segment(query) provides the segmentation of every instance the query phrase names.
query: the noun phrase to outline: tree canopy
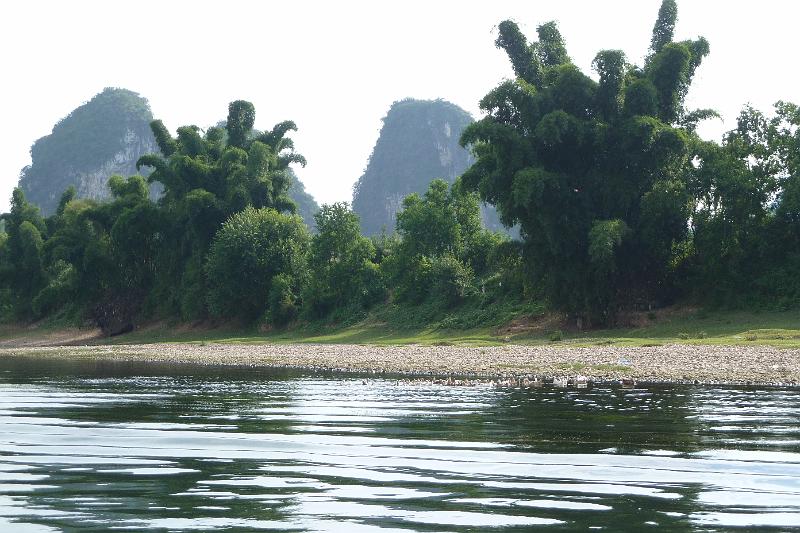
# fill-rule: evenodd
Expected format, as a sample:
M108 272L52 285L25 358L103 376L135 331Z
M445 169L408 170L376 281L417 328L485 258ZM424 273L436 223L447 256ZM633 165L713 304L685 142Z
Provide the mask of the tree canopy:
M694 73L709 49L706 40L674 42L671 35L675 17L674 2L666 0L654 30L651 54L644 66L631 65L620 50L599 51L592 65L600 79L596 81L572 64L556 24L548 23L538 27L538 40L530 44L512 20L500 23L496 45L507 52L517 79L504 81L479 102L488 116L467 127L460 141L473 149L477 160L463 175L464 187L478 192L483 200L497 205L504 224L520 224L530 270L553 305L570 313L600 322L611 321L621 306L649 305L669 296L669 269L676 245L686 240L692 203L686 180L696 137L681 121L691 115L682 105Z

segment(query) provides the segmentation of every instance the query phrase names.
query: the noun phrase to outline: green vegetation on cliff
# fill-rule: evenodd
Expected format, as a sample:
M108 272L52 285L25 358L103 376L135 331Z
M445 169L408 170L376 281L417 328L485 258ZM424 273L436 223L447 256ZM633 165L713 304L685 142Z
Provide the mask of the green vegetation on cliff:
M75 186L82 197L103 198L110 196L105 184L112 173L133 174L137 158L154 149L149 124L153 118L147 100L132 91L116 88L107 88L59 121L53 128L52 133L36 141L31 148L31 164L21 171L19 184L29 201L39 206L44 214L52 214L56 209L61 193L70 186ZM90 174L101 173L97 180L92 180ZM104 165L110 166L107 170L102 169ZM120 161L114 161L118 154Z
M467 112L452 103L441 100L421 100L407 99L393 103L383 121L383 126L364 173L354 186L352 208L360 218L363 233L368 236L377 235L383 232L392 233L395 229L395 217L402 207L403 199L412 193L423 194L433 179L442 179L452 184L472 163L470 153L459 145L459 139L463 131L474 120ZM495 231L503 231L493 208L484 205L482 212L485 225Z
M119 88L106 88L86 103L77 108L55 125L51 134L36 141L31 149L32 164L22 170L19 184L28 201L38 206L44 215L52 215L56 210L62 193L70 186L75 187L77 197L98 200L111 199L111 192L107 186L108 179L115 174L126 176L137 173L136 161L142 156L159 150L150 127L153 118L147 100L134 92ZM289 168L290 180L289 195L298 206L298 212L309 227L313 227L313 215L320 208L297 177ZM152 184L151 191L155 198L162 193L161 184Z

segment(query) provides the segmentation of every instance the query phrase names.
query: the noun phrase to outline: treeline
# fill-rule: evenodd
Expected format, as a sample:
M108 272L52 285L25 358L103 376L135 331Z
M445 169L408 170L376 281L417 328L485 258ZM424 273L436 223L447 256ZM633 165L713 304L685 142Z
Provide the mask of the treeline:
M710 50L706 39L675 41L673 36L678 10L674 0L663 0L644 65L632 65L620 50L601 50L592 62L598 82L573 65L557 26L551 22L538 27L538 41L529 43L513 21L501 22L496 45L507 52L517 78L502 83L480 101L486 117L468 127L460 140L474 150L478 161L462 176L463 187L480 193L481 199L496 205L505 225L520 224L529 286L556 308L594 324L613 324L622 309L645 309L692 297L708 304L796 306L800 301L800 111L796 105L779 102L772 117L747 107L721 144L703 141L695 132L698 121L718 116L712 109L688 110L683 103L697 69Z
M159 120L151 125L161 153L141 157L139 164L153 169L147 181L163 184L165 194L155 203L148 198L148 183L141 176L110 178L111 202L76 199L73 189L65 192L54 215L45 219L16 189L0 237L0 311L7 320L33 320L46 316L89 317L110 334L130 329L139 317L178 317L189 320L217 317L282 325L297 320L346 320L385 300L410 308L452 309L468 302L485 309L505 300L540 300L588 325L613 325L622 311L653 308L684 299L729 306L752 305L788 308L800 304L800 111L796 105L780 102L771 117L747 107L721 143L703 141L696 133L697 122L717 115L711 110L687 110L683 103L693 77L710 48L706 40L673 41L677 9L673 0L663 1L644 66L631 65L620 50L600 51L593 62L598 82L581 72L571 61L555 23L538 27L538 41L530 43L511 20L500 24L496 44L507 52L517 78L503 82L480 102L487 116L467 127L460 141L474 152L476 161L452 187L437 179L424 195L408 195L397 217L396 234L369 239L361 235L358 217L344 204L325 205L316 216L317 233L311 236L287 195L290 163L305 164L287 134L296 127L287 121L264 133L253 131L255 111L249 102L232 102L224 128L181 127L174 138ZM480 228L479 200L494 204L506 226L519 225L521 237L517 242Z
M143 156L137 165L154 169L147 180L163 184L164 194L156 203L149 198L147 181L140 176L110 178L111 201L103 202L76 198L72 187L65 192L54 215L44 219L18 188L14 191L10 213L3 216L5 227L0 244L0 282L4 320L30 321L60 313L69 318L88 317L110 334L128 331L139 318L174 317L189 320L217 317L282 325L297 319L342 318L355 316L376 303L385 301L391 288L396 301L417 304L427 300L451 306L496 285L496 293L515 290L509 283L502 289L490 279L507 270L507 249L516 250L507 239L481 229L478 196L436 179L424 196L410 195L398 220L398 235L371 240L361 235L358 217L343 203L324 206L316 216L316 232L312 237L286 193L290 184L289 164L304 163L287 134L296 128L292 122L282 122L265 134L253 131L255 111L251 103L239 101L230 104L226 126L201 131L195 126L180 127L174 139L159 120L151 123L161 153Z

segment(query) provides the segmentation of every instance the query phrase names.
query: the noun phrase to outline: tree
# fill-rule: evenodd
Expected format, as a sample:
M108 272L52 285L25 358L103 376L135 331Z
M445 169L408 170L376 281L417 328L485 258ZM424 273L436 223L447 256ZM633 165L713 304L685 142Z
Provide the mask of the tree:
M18 294L18 314L23 317L30 317L34 315L32 305L33 299L43 287L45 279L42 258L43 241L42 236L38 228L28 221L24 221L18 228L19 243L21 253L17 262L16 290Z
M662 50L668 43L672 42L675 27L677 20L677 4L675 0L664 0L659 10L657 19L653 27L650 49L651 54L656 54Z
M111 262L105 263L94 270L87 256L87 250L103 248L105 234L100 224L93 223L91 214L98 206L97 201L73 198L65 202L58 210L56 214L46 220L50 235L44 244L44 260L47 266L48 278L48 286L43 289L44 294L37 295L38 302L37 306L43 314L49 314L67 306L73 307L78 316L90 302L99 300L104 279L112 273L107 267ZM65 193L63 200L69 196Z
M147 180L164 184L164 193L159 203L164 225L162 236L163 242L158 259L159 271L155 281L154 296L165 314L179 313L185 320L205 317L208 287L203 273L204 265L213 237L223 222L234 214L248 208L270 208L293 213L296 207L288 195L292 179L290 163L305 164L305 159L294 151L294 146L287 133L297 129L292 121L281 122L268 132L254 132L255 110L251 102L235 101L230 104L227 120L222 127L212 127L203 132L197 126L185 126L177 129L177 137L173 138L161 121L154 121L151 126L161 153L143 156L137 166L155 168Z
M63 223L52 239L53 260L70 260L75 269L74 279L78 284L75 291L82 295L77 299L86 302L90 316L107 335L114 335L131 330L146 304L158 269L157 260L161 248L164 225L160 212L149 198L148 184L143 177L138 175L125 178L113 175L107 184L113 196L111 201L98 203L75 199L66 205L62 215ZM68 294L65 286L60 293Z
M3 251L0 255L0 286L8 292L11 302L11 312L15 319L25 320L36 318L33 306L33 299L45 284L43 257L44 240L47 236L46 225L37 208L28 202L21 188L15 188L12 194L11 208L9 213L2 216L7 237L3 239Z
M476 290L475 278L487 274L487 258L491 251L504 238L481 229L479 207L477 195L468 192L457 182L451 187L443 180L437 179L432 181L424 195L413 194L406 197L403 202L403 210L397 215L397 230L401 239L384 262L393 289L396 301L417 304L427 300L436 300L445 307L451 307L459 303Z
M776 112L771 118L748 106L740 113L736 128L725 135L722 145L708 142L698 143L696 163L692 170L690 185L697 202L692 217L693 246L692 269L692 290L699 295L714 302L732 305L779 302L782 307L793 307L800 299L800 284L796 281L800 268L800 222L797 195L800 166L800 138L797 133L800 122L800 114L796 105L780 102L775 106Z
M273 209L247 207L242 211L231 216L220 228L213 240L205 267L205 272L209 282L208 297L209 308L214 315L253 320L264 314L269 306L273 311L280 310L281 315L268 317L271 322L283 322L293 310L295 298L306 277L306 258L310 237L307 229L299 216L282 214Z
M378 266L372 260L375 255L375 248L369 239L361 235L358 216L350 210L346 203L336 203L329 205L324 205L315 216L317 233L312 239L309 260L309 282L304 293L304 303L312 316L323 317L337 310L363 309L382 299L386 293Z
M540 27L539 42L529 44L513 21L501 22L496 44L507 52L518 79L501 83L479 103L488 116L466 128L460 142L471 147L477 159L461 178L465 188L479 193L482 200L496 204L505 225L521 224L527 267L554 307L598 323L612 323L619 308L654 304L671 297L670 257L676 244L686 241L691 199L685 182L693 133L680 125L680 119L687 114L682 102L696 68L709 49L705 40L671 43L674 18L672 0L665 0L652 42L653 52L644 68L629 65L621 51L601 51L592 63L600 78L597 83L572 64L563 48L563 40L553 24Z

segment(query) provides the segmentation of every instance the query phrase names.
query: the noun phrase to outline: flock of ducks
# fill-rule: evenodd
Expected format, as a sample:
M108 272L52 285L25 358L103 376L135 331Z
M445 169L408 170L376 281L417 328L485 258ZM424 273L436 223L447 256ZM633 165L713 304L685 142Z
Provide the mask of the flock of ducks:
M562 389L572 388L579 389L589 389L593 383L591 379L584 376L543 378L537 377L513 377L494 379L488 381L480 379L456 378L451 376L446 378L437 378L421 380L413 380L417 383L461 387L468 387L489 384L495 388L511 388L534 389L542 388L546 385ZM634 379L623 378L617 382L624 389L632 389L637 385ZM366 385L366 380L361 382Z

